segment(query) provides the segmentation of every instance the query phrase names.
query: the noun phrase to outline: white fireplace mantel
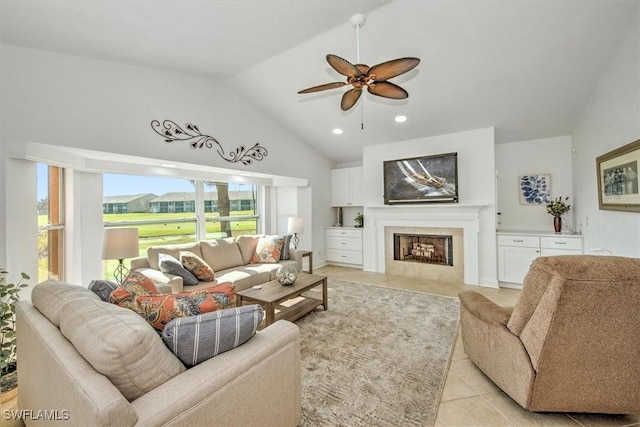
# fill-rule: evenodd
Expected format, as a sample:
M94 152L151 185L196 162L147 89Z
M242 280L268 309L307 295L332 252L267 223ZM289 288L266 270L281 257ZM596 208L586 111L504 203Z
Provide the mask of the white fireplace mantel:
M479 285L478 236L480 225L480 210L488 205L444 204L440 205L416 206L402 205L371 207L365 207L365 229L367 236L364 238L372 244L365 244L365 248L372 248L375 252L373 259L375 265L364 265L365 270L385 273L385 227L414 227L437 228L463 228L464 266L464 284Z

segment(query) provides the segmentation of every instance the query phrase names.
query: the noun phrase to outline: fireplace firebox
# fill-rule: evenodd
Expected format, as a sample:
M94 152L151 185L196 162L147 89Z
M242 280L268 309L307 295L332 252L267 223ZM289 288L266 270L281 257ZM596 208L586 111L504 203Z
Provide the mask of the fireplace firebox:
M414 234L394 233L394 260L412 262L441 265L453 266L453 239L451 235L434 235Z

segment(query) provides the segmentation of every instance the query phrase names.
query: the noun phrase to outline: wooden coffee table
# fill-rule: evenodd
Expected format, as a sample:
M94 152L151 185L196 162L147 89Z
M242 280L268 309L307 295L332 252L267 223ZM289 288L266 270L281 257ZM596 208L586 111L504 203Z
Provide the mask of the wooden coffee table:
M283 286L276 280L263 284L261 289L250 288L236 292L236 306L240 306L246 303L259 303L266 312L265 327L281 319L293 321L310 312L320 305L323 305L324 310L328 310L327 277L313 274L299 273L295 283L290 286ZM302 294L322 284L322 299L315 298Z

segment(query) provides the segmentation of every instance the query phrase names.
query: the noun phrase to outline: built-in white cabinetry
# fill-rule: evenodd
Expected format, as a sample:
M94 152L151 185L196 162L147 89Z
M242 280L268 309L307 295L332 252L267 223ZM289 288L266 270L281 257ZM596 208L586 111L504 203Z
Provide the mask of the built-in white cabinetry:
M331 204L333 207L346 206L363 206L363 167L354 167L350 168L335 169L331 171Z
M326 252L326 259L328 264L339 265L343 266L361 268L363 261L362 229L343 227L330 227L325 230Z
M521 285L528 271L532 261L539 256L571 255L583 253L583 239L581 235L567 235L539 232L498 232L498 278L500 282L504 282Z

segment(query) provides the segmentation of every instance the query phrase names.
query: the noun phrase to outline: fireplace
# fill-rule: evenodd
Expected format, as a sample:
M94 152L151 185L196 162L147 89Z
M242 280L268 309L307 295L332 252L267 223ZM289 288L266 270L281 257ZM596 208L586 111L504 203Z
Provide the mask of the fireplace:
M394 246L393 259L398 261L453 266L453 236L446 235L413 234L399 233L393 233L393 242Z
M448 283L478 285L479 246L478 240L481 205L435 204L420 206L383 206L366 208L368 218L364 233L364 270L390 274L417 277L436 280L441 283ZM453 235L453 266L397 261L393 259L393 233L440 235Z

